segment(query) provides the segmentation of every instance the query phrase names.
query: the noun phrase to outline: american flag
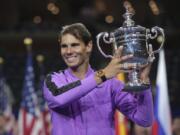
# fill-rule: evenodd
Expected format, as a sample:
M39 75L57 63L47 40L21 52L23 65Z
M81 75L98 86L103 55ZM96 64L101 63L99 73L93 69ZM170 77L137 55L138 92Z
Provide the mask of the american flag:
M18 121L19 129L19 135L39 135L41 131L42 127L42 124L40 120L40 112L37 106L37 96L35 90L34 79L34 71L33 66L32 53L29 51L28 53L25 70L25 75L23 87L22 96L21 108L20 108Z
M3 133L4 131L7 135L11 135L15 134L15 129L16 127L15 128L15 124L16 126L15 121L16 123L15 118L12 112L12 103L9 101L13 100L9 98L11 98L10 89L11 88L7 85L4 75L3 76L2 64L0 64L0 114L1 118L5 121L3 129L1 129L1 131L4 130Z
M50 117L50 113L46 102L45 101L44 97L43 99L43 94L42 89L44 81L45 76L44 75L44 70L43 61L42 61L37 64L39 64L39 68L40 72L38 85L37 88L38 102L38 106L40 109L41 116L41 120L43 124L42 130L42 134L46 135L50 135L51 129Z
M7 99L7 95L4 88L6 87L4 87L5 83L5 79L2 74L2 70L1 72L2 69L0 69L0 115L2 115L5 111L7 107L8 103Z

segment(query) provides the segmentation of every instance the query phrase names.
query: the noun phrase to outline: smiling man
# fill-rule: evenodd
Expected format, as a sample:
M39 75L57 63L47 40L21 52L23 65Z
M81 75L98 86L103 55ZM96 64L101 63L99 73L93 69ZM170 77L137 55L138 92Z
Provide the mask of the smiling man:
M122 46L118 49L111 61L106 67L98 71L94 71L91 67L89 63L90 55L93 47L91 34L83 24L79 23L75 23L64 27L63 28L59 36L60 49L61 55L68 67L67 69L47 75L44 85L44 96L48 104L49 108L51 112L52 122L52 134L55 135L114 135L114 113L116 109L120 110L123 114L136 123L144 127L151 126L153 118L153 107L151 90L149 89L142 92L136 93L130 93L122 91L124 87L124 84L116 78L117 74L121 73L123 70L122 62L133 57L133 55L121 56L122 50ZM141 79L145 82L149 81L150 65L147 65L142 71L141 75ZM132 65L128 64L127 69L131 69Z

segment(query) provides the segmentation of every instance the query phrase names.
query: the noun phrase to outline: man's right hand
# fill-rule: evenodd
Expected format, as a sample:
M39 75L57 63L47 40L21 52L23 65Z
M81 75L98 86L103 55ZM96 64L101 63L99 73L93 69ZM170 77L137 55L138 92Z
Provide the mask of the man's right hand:
M122 63L125 61L133 57L133 54L122 56L123 46L120 46L116 51L112 59L108 65L103 69L105 73L106 78L109 79L114 77L120 73L125 71L123 70L125 69L127 71L132 69L134 65L135 64L127 64L126 62L126 65Z

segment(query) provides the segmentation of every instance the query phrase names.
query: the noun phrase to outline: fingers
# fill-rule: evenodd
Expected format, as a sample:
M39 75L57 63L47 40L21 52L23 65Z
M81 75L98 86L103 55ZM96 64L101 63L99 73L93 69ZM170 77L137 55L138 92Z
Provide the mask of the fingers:
M155 60L155 59L152 46L153 45L149 44L149 53L148 62L151 63Z
M145 63L147 64L137 64L138 66L138 68L141 68L139 69L147 67L149 64L150 63Z
M152 46L153 45L149 44L149 51L151 55L153 51L153 50Z
M117 50L115 50L114 57L116 58L120 58L121 54L122 56L123 46L120 46L120 48L119 46Z
M117 58L119 62L122 62L127 60L133 57L133 54L129 54L129 55L122 56L123 48L123 46L121 46L115 51L114 56L114 58Z
M119 64L120 66L118 67L122 70L131 70L137 67L137 64L135 63L122 63L124 64Z
M133 54L131 54L123 56L119 59L121 59L121 62L125 61L133 57Z

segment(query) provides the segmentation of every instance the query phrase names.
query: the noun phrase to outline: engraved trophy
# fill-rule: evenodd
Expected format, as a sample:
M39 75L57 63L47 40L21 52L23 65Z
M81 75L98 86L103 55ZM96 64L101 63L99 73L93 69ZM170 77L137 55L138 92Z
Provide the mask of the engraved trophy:
M133 69L127 73L128 75L128 81L124 87L124 91L128 91L135 92L142 91L148 88L149 88L150 85L146 84L144 84L140 78L139 72L141 71L141 67L146 64L150 62L154 59L154 54L159 52L163 46L165 37L164 32L162 28L156 26L150 29L137 25L135 25L135 23L132 19L132 15L133 17L134 13L130 12L126 6L126 12L123 16L125 20L123 23L123 26L116 29L112 32L108 33L109 32L102 32L97 35L97 44L98 48L102 55L106 58L111 58L114 56L105 54L100 46L100 39L101 37L104 43L111 44L113 47L114 52L118 47L123 46L122 56L130 54L133 54L133 58L127 60L127 61L123 62L123 64L127 64L130 63L134 65ZM163 40L160 44L160 47L156 50L150 50L153 48L149 46L153 46L149 43L149 39L150 40L156 39L159 35L161 36Z

